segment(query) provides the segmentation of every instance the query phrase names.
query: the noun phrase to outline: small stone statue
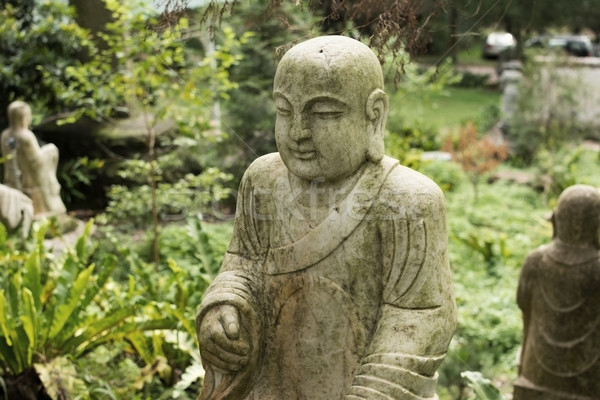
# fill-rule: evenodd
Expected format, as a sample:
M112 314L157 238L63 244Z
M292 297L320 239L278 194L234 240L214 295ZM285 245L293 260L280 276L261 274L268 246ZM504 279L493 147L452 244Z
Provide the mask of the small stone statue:
M505 63L505 67L499 78L500 85L502 89L501 106L501 112L504 123L510 124L519 109L519 86L523 77L521 62L514 61L510 63Z
M65 206L60 197L60 185L56 177L58 158L58 150L54 144L47 144L40 147L36 138L29 128L31 121L31 110L28 104L21 101L16 101L9 104L8 111L9 127L3 131L0 137L2 154L5 158L10 155L10 159L4 164L4 183L9 186L21 191L31 198L36 216L46 216L63 214L66 210Z
M292 47L279 62L274 81L274 99L277 112L275 134L278 152L258 158L245 172L240 188L233 236L219 274L206 293L197 315L196 327L206 374L200 399L290 400L436 399L437 368L443 360L455 328L456 314L448 260L445 204L442 192L431 180L384 155L383 136L388 107L380 64L373 52L359 41L339 36L318 37Z
M566 189L561 195L553 215L554 235L552 242L535 250L527 257L522 270L517 293L517 302L522 311L524 330L518 377L514 389L514 400L585 400L598 399L600 395L600 273L600 191L593 187L585 185L575 185Z
M1 222L10 233L20 228L21 233L24 238L28 235L29 230L32 224L34 215L33 205L30 198L20 191L0 183L0 224Z

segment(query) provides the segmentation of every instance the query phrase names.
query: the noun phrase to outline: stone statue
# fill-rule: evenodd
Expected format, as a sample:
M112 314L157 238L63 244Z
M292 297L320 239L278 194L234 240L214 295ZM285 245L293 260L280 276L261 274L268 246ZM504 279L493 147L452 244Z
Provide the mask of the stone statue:
M28 104L21 101L15 101L10 104L8 108L9 127L3 131L0 137L2 154L5 158L10 155L10 159L4 164L4 183L9 186L21 191L32 199L34 211L37 216L59 215L65 213L66 209L60 197L60 185L56 177L58 158L58 150L54 144L47 144L40 147L36 138L29 128L31 121L31 110Z
M295 400L436 399L437 368L443 360L455 328L456 314L448 259L444 194L431 180L384 155L383 136L388 107L380 64L373 52L359 41L335 35L311 39L291 48L280 61L274 80L274 99L277 112L275 134L279 152L260 157L245 172L240 188L233 236L218 276L208 289L197 314L196 327L206 374L200 399Z
M514 388L514 400L585 400L598 399L600 395L600 308L600 192L592 186L576 185L566 189L561 195L553 215L554 237L551 243L535 250L527 257L522 270L517 293L517 302L522 311L524 328L518 378Z
M0 184L0 221L10 233L20 228L23 237L27 236L32 223L34 215L33 205L31 199L18 190L2 184Z
M522 67L521 63L517 61L514 61L510 63L505 63L505 67L500 75L499 80L502 91L501 104L501 111L502 117L505 122L510 124L518 110L519 106L519 86L523 78Z

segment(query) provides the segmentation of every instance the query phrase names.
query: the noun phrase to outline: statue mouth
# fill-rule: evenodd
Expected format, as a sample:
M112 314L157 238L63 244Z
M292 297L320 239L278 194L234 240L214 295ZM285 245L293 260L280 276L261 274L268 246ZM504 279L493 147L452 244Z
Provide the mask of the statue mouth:
M315 159L317 154L315 150L306 151L302 151L292 150L291 151L295 158L297 158L301 160L310 160Z

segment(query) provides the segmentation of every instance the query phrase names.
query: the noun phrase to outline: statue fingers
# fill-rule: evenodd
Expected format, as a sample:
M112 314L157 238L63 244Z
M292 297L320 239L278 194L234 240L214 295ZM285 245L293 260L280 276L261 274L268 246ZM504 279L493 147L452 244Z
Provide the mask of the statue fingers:
M227 336L231 340L235 340L239 339L240 334L239 323L239 319L237 311L234 307L230 310L228 310L222 313L220 318L220 322Z
M221 351L211 351L205 348L201 353L203 362L206 363L223 372L237 372L247 365L248 361L248 356L241 356Z
M225 335L213 335L212 340L217 347L228 353L231 353L240 356L247 356L249 352L250 348L248 342L240 339L236 340L231 340Z

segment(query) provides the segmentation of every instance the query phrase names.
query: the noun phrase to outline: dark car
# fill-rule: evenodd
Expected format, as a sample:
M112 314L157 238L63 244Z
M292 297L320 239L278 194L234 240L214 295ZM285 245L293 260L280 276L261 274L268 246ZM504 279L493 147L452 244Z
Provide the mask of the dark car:
M565 51L567 54L578 57L585 57L592 56L594 53L591 40L587 36L579 35L554 35L552 36L539 36L525 42L525 46L531 48L543 48L551 50L559 49Z

